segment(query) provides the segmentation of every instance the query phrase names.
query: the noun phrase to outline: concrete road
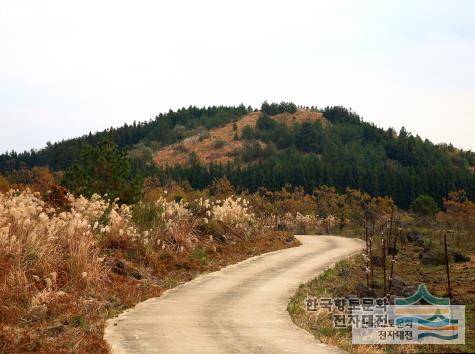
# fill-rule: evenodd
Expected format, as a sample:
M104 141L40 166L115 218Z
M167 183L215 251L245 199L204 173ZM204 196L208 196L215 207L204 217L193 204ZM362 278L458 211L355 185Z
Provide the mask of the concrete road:
M168 291L158 298L154 298L141 303L117 317L108 321L105 333L105 338L112 348L113 353L317 353L338 353L342 351L316 341L313 336L293 324L286 309L289 300L299 285L313 278L335 262L363 248L363 244L360 240L331 236L297 236L303 246L278 251L255 257L206 275Z

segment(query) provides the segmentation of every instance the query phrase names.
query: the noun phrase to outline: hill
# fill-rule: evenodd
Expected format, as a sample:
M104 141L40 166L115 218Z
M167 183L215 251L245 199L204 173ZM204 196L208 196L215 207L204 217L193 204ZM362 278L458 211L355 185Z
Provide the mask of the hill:
M126 124L118 128L110 128L103 131L86 135L76 138L54 143L48 142L45 148L38 150L32 150L19 153L12 151L0 155L0 173L5 173L22 168L31 168L37 166L47 166L55 170L61 170L71 166L79 156L81 149L87 144L96 145L105 140L114 142L121 148L130 149L139 144L156 149L183 139L191 134L193 130L199 127L210 129L240 118L249 112L252 108L241 105L237 107L216 106L200 108L193 106L157 115L154 119L142 122L134 122L130 125Z
M148 122L138 123L52 144L41 150L21 153L11 152L0 156L0 172L11 177L18 169L46 166L54 170L66 170L79 155L82 148L88 144L94 145L106 139L127 150L136 174L157 177L163 185L171 181L187 181L193 188L205 188L217 178L226 176L238 190L255 191L262 187L277 191L287 184L302 186L308 192L323 184L335 186L340 192L349 187L362 190L376 196L391 196L399 206L407 208L418 195L429 194L440 204L450 191L464 189L471 200L475 200L475 153L454 148L452 145L437 145L409 133L403 127L398 133L392 129L383 129L364 121L354 112L343 107L327 107L321 110L314 107L298 107L292 103L269 104L265 101L259 112L243 105L235 107L216 106L205 108L189 107L159 115Z

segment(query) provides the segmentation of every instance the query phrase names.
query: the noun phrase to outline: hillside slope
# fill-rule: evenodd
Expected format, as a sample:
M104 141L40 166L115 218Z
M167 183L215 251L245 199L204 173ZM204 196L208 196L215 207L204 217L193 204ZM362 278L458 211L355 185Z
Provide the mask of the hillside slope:
M207 165L211 163L220 163L224 164L229 161L233 161L240 153L247 141L242 138L243 130L247 125L255 129L257 120L261 116L262 112L252 112L236 121L228 123L224 126L215 128L211 130L195 134L181 141L158 150L154 155L154 162L158 165L165 165L188 164L191 153L195 153L201 162ZM329 121L325 119L322 113L312 111L300 110L294 113L282 113L271 117L276 121L290 127L308 121L312 122L319 121L324 126L330 125ZM259 140L259 144L264 148L267 144Z
M355 113L342 107L328 107L321 111L301 109L297 111L271 114L264 112L254 112L237 121L234 132L232 122L212 130L202 138L195 136L177 144L158 150L154 156L158 175L163 183L173 180L186 181L194 188L205 188L218 178L227 177L238 190L255 191L262 187L276 191L288 184L302 187L310 194L316 186L325 185L335 186L340 192L349 187L364 191L372 195L391 196L400 207L408 208L413 200L421 194L429 194L440 204L450 191L464 189L471 199L475 199L475 154L456 149L451 145L437 145L413 135L402 128L398 133L392 129L385 130L363 120Z

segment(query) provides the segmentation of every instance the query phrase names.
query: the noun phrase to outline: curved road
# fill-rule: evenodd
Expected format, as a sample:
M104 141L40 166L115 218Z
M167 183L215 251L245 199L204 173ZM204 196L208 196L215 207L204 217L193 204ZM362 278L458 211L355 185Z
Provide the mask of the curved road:
M113 353L316 353L338 353L342 351L316 341L313 336L293 324L286 310L288 302L300 284L313 278L335 262L361 249L363 245L360 240L333 236L297 236L303 246L278 251L255 257L213 273L206 274L164 293L161 297L150 299L108 321L105 333L105 340L111 345Z

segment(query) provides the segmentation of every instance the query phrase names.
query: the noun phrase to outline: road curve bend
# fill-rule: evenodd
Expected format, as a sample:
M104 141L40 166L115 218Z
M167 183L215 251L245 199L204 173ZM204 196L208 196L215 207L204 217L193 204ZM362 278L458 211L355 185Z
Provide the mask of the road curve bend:
M219 271L207 274L166 292L160 298L153 298L141 303L108 322L105 331L105 338L115 354L136 353L280 353L340 353L340 350L318 342L307 332L293 324L286 309L289 300L300 284L310 280L335 262L363 248L361 240L332 236L297 236L303 245L297 247L278 251L255 257L227 267Z

